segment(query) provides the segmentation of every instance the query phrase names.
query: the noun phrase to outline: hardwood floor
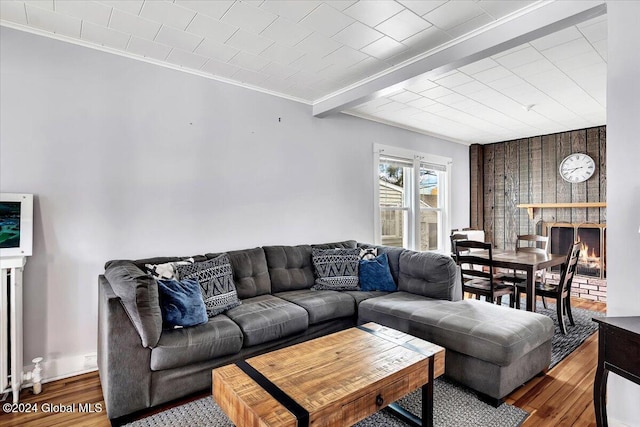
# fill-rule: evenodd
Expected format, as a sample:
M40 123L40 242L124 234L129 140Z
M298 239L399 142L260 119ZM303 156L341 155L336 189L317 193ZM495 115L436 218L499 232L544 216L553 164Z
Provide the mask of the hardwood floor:
M598 345L597 334L593 334L575 351L563 360L543 377L536 377L520 388L511 393L504 401L527 411L531 414L522 426L533 426L595 426L595 416L593 402L593 383L597 362ZM606 312L606 304L593 302L586 300L572 298L572 307L588 309L602 312Z
M594 334L575 351L551 370L543 377L536 377L520 388L511 393L504 401L527 411L531 414L522 426L530 426L595 426L595 417L592 396L593 379L597 362L597 334ZM42 394L33 395L30 389L21 391L20 401L22 412L7 412L0 409L0 424L4 427L24 426L33 427L92 426L101 427L110 425L105 412L98 372L94 372L44 384ZM606 304L573 298L571 306L605 312ZM210 394L204 393L152 411L155 412ZM10 396L0 403L5 404L12 401ZM27 408L32 412L24 412Z

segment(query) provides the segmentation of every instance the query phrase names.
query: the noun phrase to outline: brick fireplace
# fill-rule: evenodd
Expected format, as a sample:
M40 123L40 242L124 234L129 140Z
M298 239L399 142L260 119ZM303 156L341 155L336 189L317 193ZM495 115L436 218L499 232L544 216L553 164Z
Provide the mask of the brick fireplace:
M575 241L582 242L581 253L578 263L576 275L573 280L572 295L577 297L606 302L606 224L599 224L583 223L579 224L567 223L545 223L543 229L550 238L550 253L567 253L571 244ZM559 280L560 274L558 267L551 274L550 280Z

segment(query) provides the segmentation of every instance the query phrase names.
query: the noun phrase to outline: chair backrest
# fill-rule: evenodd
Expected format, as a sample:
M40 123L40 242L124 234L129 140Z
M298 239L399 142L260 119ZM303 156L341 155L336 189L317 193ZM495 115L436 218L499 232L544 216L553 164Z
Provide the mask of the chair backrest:
M460 232L467 235L469 240L473 240L476 241L485 242L485 234L484 230L474 229L469 228L465 228Z
M572 281L576 271L582 245L579 241L572 244L572 245L567 255L567 258L563 266L558 289L559 294L564 298L570 294Z
M534 235L518 235L516 242L516 251L531 252L548 253L548 244L549 240L548 236Z
M468 238L467 234L459 233L460 232L455 232L450 236L451 244L451 251L454 255L455 253L456 242L462 240L468 240Z
M456 261L460 267L462 275L467 278L474 277L488 279L493 283L493 269L492 244L488 243L470 240L457 240L455 246Z

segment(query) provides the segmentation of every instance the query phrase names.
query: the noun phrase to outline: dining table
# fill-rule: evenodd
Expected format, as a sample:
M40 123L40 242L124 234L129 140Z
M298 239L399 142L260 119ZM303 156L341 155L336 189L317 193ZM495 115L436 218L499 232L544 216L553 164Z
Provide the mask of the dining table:
M492 255L494 267L504 268L511 270L526 271L526 311L536 312L535 277L536 271L562 265L566 260L566 255L517 251L512 251L494 250ZM482 257L482 254L473 254Z

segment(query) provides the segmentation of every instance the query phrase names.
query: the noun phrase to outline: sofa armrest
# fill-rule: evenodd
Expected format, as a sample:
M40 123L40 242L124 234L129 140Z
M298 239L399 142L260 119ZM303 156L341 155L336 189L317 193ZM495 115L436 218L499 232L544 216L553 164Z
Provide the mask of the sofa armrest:
M112 291L118 296L131 322L141 338L143 346L151 348L156 346L162 332L162 317L159 300L158 287L154 278L144 272L131 261L117 260L106 263L104 276L109 283Z
M101 274L99 281L98 334L98 363L100 379L108 417L116 418L150 406L150 395L151 381L150 360L151 350L142 346L141 339L132 322L123 307L121 299L116 295L107 279Z
M432 252L419 252L407 250L400 254L398 286L399 290L431 298L444 300L457 301L462 299L462 287L460 270L456 264L450 256Z

